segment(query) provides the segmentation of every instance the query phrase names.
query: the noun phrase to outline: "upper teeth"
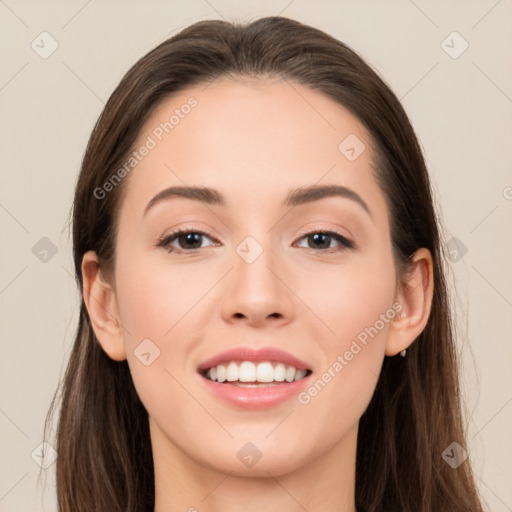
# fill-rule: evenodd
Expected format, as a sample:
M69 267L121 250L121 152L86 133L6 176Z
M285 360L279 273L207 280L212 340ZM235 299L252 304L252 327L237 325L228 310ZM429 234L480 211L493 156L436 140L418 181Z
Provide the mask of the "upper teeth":
M266 383L275 381L280 382L286 381L289 382L300 380L306 375L307 370L299 370L294 367L279 363L263 362L256 364L250 361L236 362L233 361L226 365L220 364L211 368L206 373L206 377L212 380L220 382L226 381L231 382L237 381L244 382L259 382Z

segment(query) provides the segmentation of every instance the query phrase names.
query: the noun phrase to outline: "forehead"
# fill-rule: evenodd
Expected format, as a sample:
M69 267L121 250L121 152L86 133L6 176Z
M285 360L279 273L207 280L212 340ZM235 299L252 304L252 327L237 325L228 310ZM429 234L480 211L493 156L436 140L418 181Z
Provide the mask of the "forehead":
M245 205L252 201L256 209L261 198L268 201L274 196L281 202L284 194L293 188L321 183L337 183L362 191L370 201L375 202L380 193L372 174L373 161L372 140L363 125L343 106L321 93L283 79L257 78L222 79L188 88L165 99L152 113L144 125L134 146L135 151L145 146L149 147L130 174L128 187L123 206L127 203L140 214L149 200L162 189L174 185L201 185L222 189L225 196L243 198Z

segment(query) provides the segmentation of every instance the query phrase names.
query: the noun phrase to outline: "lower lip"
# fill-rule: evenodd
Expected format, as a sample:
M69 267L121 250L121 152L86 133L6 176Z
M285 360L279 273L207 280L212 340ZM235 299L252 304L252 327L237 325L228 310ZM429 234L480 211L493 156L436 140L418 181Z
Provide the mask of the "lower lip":
M312 374L297 381L280 383L273 386L265 387L243 387L227 383L221 383L210 380L200 374L200 378L208 390L210 392L224 401L232 405L239 407L253 410L266 409L277 405L297 395L308 383Z

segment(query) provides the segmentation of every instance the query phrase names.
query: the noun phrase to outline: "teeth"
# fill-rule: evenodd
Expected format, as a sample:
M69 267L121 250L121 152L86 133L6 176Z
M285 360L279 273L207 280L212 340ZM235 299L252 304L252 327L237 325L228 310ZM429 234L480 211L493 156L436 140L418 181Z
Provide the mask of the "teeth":
M307 370L299 370L292 366L288 366L282 363L263 362L259 363L254 363L250 361L244 361L239 363L232 361L227 364L221 364L211 368L206 373L206 377L211 380L219 382L260 383L264 383L281 382L285 381L290 382L297 381L305 377Z
M305 370L297 370L295 376L295 381L297 381L301 379L306 375L307 371Z
M284 364L280 363L278 363L274 369L274 380L280 382L284 381L286 376L286 368Z
M242 362L238 368L238 380L241 382L254 382L256 379L256 367L253 362L246 361ZM232 364L236 366L236 363L229 363Z
M216 367L216 378L218 382L224 382L226 379L226 367L223 365L219 365ZM214 380L214 376L213 372L215 368L211 368L209 371L209 377L213 380Z
M237 381L238 379L238 375L239 373L237 364L234 362L232 362L228 364L226 371L226 380L229 382Z

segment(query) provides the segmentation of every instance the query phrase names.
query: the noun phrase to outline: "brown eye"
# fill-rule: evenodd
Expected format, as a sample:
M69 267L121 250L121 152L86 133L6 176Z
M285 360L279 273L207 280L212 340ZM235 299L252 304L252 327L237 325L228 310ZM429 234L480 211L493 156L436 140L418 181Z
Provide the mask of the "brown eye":
M159 240L157 247L165 247L170 252L194 252L202 248L203 237L211 238L209 234L202 231L192 230L182 230L180 229L166 236Z
M306 247L312 249L317 249L321 251L327 251L330 249L337 249L331 245L334 243L339 245L337 250L342 250L345 248L353 248L354 244L346 238L338 233L330 231L314 231L304 235L300 240L306 240Z

